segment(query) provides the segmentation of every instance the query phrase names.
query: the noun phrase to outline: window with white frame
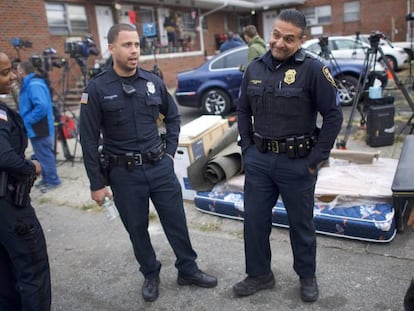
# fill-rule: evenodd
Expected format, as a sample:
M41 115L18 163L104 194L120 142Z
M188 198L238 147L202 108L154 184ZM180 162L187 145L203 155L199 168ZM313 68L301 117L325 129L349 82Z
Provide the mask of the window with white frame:
M50 33L58 35L83 35L89 32L87 16L85 7L81 5L74 5L62 3L45 3L47 17Z
M331 22L331 6L329 5L325 5L323 6L311 7L303 9L302 13L303 12L306 18L307 24L309 26L328 24L332 23Z
M351 1L353 2L348 2L344 3L344 22L348 22L359 21L360 19L360 2L358 1Z

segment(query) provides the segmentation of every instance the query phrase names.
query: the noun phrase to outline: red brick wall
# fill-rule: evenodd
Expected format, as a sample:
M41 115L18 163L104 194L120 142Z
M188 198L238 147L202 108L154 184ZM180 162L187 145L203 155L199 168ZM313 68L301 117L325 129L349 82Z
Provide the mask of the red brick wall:
M11 1L0 1L0 8L1 16L6 18L0 18L0 28L2 33L0 43L0 48L12 58L17 57L16 52L11 44L12 37L18 37L31 41L34 46L30 49L24 49L20 51L21 60L27 60L31 55L40 53L46 48L51 47L57 50L58 55L66 57L70 64L70 71L67 77L71 85L82 79L79 67L74 60L64 53L64 46L65 38L61 36L54 36L49 33L44 5L44 1L34 0L15 0ZM324 35L332 35L353 34L357 31L368 33L373 30L379 30L391 37L392 22L398 31L393 38L397 41L405 40L407 25L405 19L407 13L406 0L360 0L360 9L361 21L349 23L343 23L343 3L347 0L307 0L303 7L323 5L328 4L332 5L332 25L323 25ZM203 31L206 55L212 55L215 51L215 45L214 34L226 32L224 21L228 17L228 27L235 25L234 16L226 12L219 11L206 17L208 29ZM159 59L158 64L164 74L165 80L168 87L175 87L175 73L196 67L204 61L204 56L195 56L186 58L182 57L174 59ZM53 0L57 2L65 2L85 4L88 16L89 25L92 36L97 40L97 29L94 4L113 5L113 1L105 0ZM50 74L53 86L60 90L62 70L54 67ZM153 65L153 60L140 62L143 68L151 69ZM261 13L257 10L258 29L261 33ZM88 60L88 65L92 66L96 58L92 55ZM200 40L197 36L196 41Z
M397 33L394 32L394 41L405 41L407 26L405 19L407 7L407 0L360 0L360 21L343 23L343 8L345 0L308 0L302 7L311 7L331 4L332 20L331 25L323 25L323 31L325 36L342 35L349 35L354 34L358 31L361 33L369 33L372 31L381 31L391 39L392 35L393 23Z

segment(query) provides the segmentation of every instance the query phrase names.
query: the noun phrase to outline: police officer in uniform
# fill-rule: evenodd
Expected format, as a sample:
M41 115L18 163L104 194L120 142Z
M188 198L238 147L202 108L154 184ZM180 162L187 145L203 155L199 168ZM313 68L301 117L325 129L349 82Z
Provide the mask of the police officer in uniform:
M36 161L26 160L24 153L28 143L28 139L21 117L4 103L0 101L0 247L0 310L9 311L28 310L39 311L50 310L51 300L51 293L50 274L46 244L43 231L30 202L29 192L36 176L40 174L40 164ZM16 77L12 70L12 65L7 55L0 51L0 94L8 94Z
M123 223L130 236L135 255L145 279L142 289L143 298L147 301L157 300L159 293L159 275L162 264L157 259L148 233L149 197L153 202L168 240L174 251L177 258L175 263L178 273L177 281L179 285L194 285L208 288L217 286L217 279L201 271L196 264L196 254L190 242L183 205L181 188L174 172L173 158L177 147L180 128L180 120L178 110L161 79L154 74L138 67L140 52L140 43L138 34L135 28L128 24L116 24L108 32L108 46L113 59L113 65L90 81L81 99L80 136L85 166L90 182L91 198L101 205L106 197L112 197L111 193L105 185L104 176L106 172L116 205ZM161 138L157 121L159 114L163 114L166 133ZM98 154L98 144L101 132L103 139L103 155ZM101 170L99 158L103 159L105 171Z
M244 200L245 205L244 228L246 271L247 277L232 288L237 296L248 296L260 290L273 287L276 281L271 269L271 252L269 238L271 231L272 209L280 194L288 214L291 245L294 259L293 267L300 279L300 292L302 300L309 302L317 300L319 293L315 274L316 266L316 239L313 219L314 193L318 167L322 161L328 158L343 121L341 109L338 103L335 84L327 68L317 60L309 56L301 48L307 21L303 14L296 10L290 9L281 12L273 25L269 43L270 49L266 54L250 63L243 79L238 110L238 124L245 171ZM318 111L322 117L323 122L318 135L316 123Z

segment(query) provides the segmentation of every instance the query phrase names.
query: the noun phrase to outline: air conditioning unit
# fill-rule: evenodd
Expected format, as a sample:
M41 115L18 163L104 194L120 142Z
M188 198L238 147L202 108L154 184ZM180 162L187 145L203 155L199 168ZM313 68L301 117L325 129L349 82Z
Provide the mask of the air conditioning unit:
M308 26L317 25L318 23L318 22L317 18L308 18L306 19L307 25Z

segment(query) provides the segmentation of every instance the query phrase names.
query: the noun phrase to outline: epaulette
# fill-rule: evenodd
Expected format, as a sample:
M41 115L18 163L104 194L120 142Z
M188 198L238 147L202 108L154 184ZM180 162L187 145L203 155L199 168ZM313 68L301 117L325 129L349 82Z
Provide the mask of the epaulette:
M107 69L104 69L102 70L98 73L94 75L90 78L90 80L94 80L95 79L98 77L102 76L103 75L107 72Z
M302 48L298 50L295 55L295 62L302 62L306 59L307 55L307 54L303 48Z

